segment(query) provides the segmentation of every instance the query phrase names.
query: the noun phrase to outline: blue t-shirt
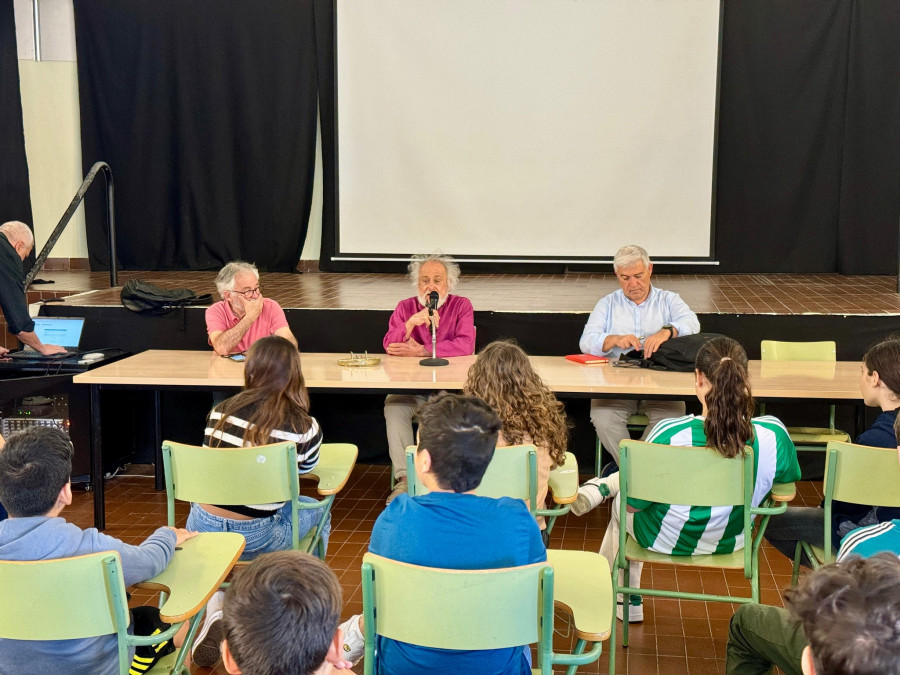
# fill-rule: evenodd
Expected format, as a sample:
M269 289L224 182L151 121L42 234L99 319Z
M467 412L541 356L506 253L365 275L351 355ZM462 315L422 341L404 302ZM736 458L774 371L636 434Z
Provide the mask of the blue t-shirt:
M432 493L415 498L404 494L397 497L378 518L373 529L369 549L372 553L398 561L424 566L463 570L490 569L525 565L546 561L546 553L536 521L522 501L509 498L495 499L468 494L446 493ZM478 673L482 675L527 675L531 670L523 648L471 651L446 650L422 647L379 637L376 646L380 653L379 672L394 675L430 673Z

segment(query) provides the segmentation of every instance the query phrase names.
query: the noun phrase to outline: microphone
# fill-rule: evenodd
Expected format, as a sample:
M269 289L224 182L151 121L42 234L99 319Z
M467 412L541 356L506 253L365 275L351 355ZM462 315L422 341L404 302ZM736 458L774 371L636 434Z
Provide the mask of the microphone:
M448 360L436 357L436 331L433 319L431 322L432 346L432 357L420 360L420 365L427 366L441 366L450 365ZM431 291L427 297L427 306L430 318L437 307L439 299L439 295L437 291Z

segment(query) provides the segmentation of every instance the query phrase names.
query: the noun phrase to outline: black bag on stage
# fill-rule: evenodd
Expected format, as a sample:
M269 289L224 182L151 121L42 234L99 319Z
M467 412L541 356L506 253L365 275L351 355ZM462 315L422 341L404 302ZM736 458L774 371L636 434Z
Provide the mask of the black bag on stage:
M131 279L124 284L121 293L121 301L124 307L135 312L162 315L176 308L197 305L209 305L212 300L211 293L199 296L193 291L187 288L175 289L165 289L147 282L136 279Z
M710 340L725 336L715 333L699 333L671 338L659 346L649 359L645 359L642 351L634 350L622 355L623 360L637 363L640 367L681 372L692 372L695 368L696 357L701 347Z

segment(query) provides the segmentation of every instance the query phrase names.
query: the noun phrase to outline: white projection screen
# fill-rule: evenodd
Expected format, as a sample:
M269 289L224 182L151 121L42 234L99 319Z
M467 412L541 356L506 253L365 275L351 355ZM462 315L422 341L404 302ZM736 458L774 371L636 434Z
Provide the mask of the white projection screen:
M711 257L720 0L336 0L338 199L336 260L383 259L439 250L466 260L585 262L608 258L624 243L640 243L656 258L697 261Z

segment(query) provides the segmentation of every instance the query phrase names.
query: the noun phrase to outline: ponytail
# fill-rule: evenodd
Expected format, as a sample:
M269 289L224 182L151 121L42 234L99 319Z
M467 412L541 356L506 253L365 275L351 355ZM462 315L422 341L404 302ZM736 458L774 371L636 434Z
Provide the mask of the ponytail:
M746 444L753 436L752 417L754 410L754 403L750 389L746 353L739 343L729 337L712 339L702 347L697 358L696 367L710 383L710 389L706 395L707 414L704 425L708 446L717 450L723 457L732 458L742 455Z

